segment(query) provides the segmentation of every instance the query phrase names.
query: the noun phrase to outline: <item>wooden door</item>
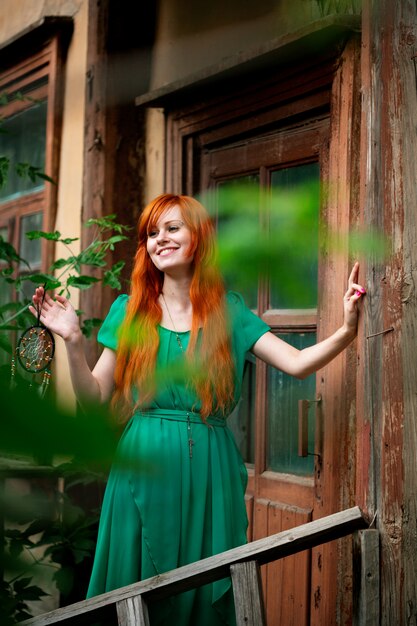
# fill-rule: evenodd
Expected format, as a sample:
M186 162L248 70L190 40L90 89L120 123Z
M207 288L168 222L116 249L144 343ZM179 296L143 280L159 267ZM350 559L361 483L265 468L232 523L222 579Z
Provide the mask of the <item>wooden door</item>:
M275 220L280 218L280 200L285 192L298 190L309 200L312 209L307 234L299 213L294 210L294 220L299 220L299 254L291 255L291 268L284 262L280 272L275 270L257 281L241 282L238 287L245 297L247 304L269 324L273 332L299 348L315 343L317 328L320 202L319 191L321 146L327 145L328 121L324 118L302 126L284 129L249 140L202 151L201 158L202 190L212 190L208 197L212 210L216 210L220 243L225 220L230 218L227 204L236 202L235 236L239 238L239 228L244 218L244 200L253 205L248 209L261 238L277 235ZM247 504L249 520L249 540L256 539L308 522L313 518L315 472L319 470L319 457L315 455L316 416L320 416L320 407L316 397L316 383L314 375L301 382L266 366L248 354L242 401L231 418L231 425L249 470L249 485L247 493ZM309 624L311 588L311 554L304 552L263 568L263 580L269 626L290 625L302 626ZM308 456L298 456L298 400L310 400L308 420ZM277 245L286 245L285 235L279 233Z

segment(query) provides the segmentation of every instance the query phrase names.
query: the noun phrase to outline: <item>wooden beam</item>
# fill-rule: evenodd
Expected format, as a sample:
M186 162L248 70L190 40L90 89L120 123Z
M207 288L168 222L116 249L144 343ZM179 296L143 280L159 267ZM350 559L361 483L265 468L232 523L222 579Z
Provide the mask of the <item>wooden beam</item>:
M106 188L106 162L107 148L106 122L108 99L108 87L107 80L108 76L106 43L107 37L108 0L89 0L88 25L88 38L86 88L84 151L83 189L82 198L82 224L91 218L100 218L107 212L105 192ZM105 300L106 293L100 283L80 293L80 307L86 318L100 316L110 303ZM98 346L93 342L86 342L85 347L86 355L89 363L92 367L98 358ZM92 242L93 234L91 229L82 229L81 244L82 248L86 247ZM101 267L94 271L89 268L89 273L97 277L101 276Z
M353 618L353 626L378 626L380 622L380 586L379 563L379 531L375 529L359 530L354 537L353 564L354 574L353 593L354 597Z
M139 595L122 600L116 603L116 607L119 626L150 626L148 611L145 599Z
M259 566L256 561L250 561L230 566L230 570L232 581L234 597L236 617L236 626L266 626L265 612L262 587Z
M379 228L389 239L389 255L382 261L372 256L368 262L366 282L368 293L365 302L366 347L361 360L364 374L363 413L367 418L361 431L364 451L362 467L358 466L357 502L370 511L378 511L378 527L381 539L381 626L416 622L417 570L416 532L417 442L417 397L415 390L417 367L414 345L417 328L416 287L417 248L415 198L417 148L415 130L417 114L416 81L416 34L417 12L416 3L409 0L365 0L362 4L363 37L362 42L362 82L361 93L363 109L361 163L361 200L365 228ZM395 328L393 332L375 335L391 327Z
M354 507L323 518L224 552L137 583L106 593L22 622L26 626L44 626L61 623L79 625L87 615L99 611L107 613L113 605L144 593L148 601L160 600L177 593L224 578L229 575L231 566L248 561L256 560L260 565L347 535L357 530L368 526L368 522L359 507Z

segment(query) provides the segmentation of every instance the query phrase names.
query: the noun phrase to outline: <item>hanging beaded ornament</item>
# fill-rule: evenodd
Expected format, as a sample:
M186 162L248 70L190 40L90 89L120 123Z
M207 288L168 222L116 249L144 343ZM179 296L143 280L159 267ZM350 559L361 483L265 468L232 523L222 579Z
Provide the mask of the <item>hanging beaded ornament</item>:
M44 373L40 388L41 397L44 395L49 385L51 374L49 367L54 355L55 347L55 342L52 334L40 321L40 317L43 299L41 305L37 304L37 324L25 330L19 339L16 349L16 354L18 362L25 371L31 374L35 374ZM14 359L12 359L12 378L15 378L16 366Z

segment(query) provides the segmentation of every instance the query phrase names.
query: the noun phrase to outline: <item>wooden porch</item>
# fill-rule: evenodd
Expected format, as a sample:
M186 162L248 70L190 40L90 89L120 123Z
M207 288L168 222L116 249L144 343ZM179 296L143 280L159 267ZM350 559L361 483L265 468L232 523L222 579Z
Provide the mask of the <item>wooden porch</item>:
M99 620L104 624L116 624L120 626L150 626L148 614L148 604L231 575L235 601L237 626L266 626L259 567L265 564L354 533L354 555L356 576L354 583L355 614L354 619L355 626L376 625L379 621L379 574L378 551L378 531L369 529L369 522L359 507L354 507L250 543L163 574L42 615L23 622L23 626L44 626L58 624L73 626L92 624Z

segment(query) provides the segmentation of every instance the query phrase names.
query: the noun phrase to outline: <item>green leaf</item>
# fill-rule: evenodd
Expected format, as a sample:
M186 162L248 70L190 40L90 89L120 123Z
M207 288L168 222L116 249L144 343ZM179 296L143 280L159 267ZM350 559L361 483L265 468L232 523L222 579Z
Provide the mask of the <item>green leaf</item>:
M77 257L77 261L80 265L84 265L96 267L104 267L106 264L105 255L105 251L84 251Z
M8 174L10 165L10 161L8 157L2 156L0 158L0 189L4 188L7 183L8 178Z
M19 539L12 539L10 542L9 546L9 550L11 557L15 559L20 556L24 549L24 545L22 540L21 538Z
M20 589L18 594L20 600L29 601L38 601L42 597L48 596L50 594L45 593L41 588L35 585L24 587ZM14 586L16 588L16 582Z
M27 537L38 534L45 531L49 527L51 526L51 521L43 519L39 519L33 521L25 530L23 534Z
M67 595L71 592L74 582L74 569L67 567L63 567L55 573L53 577L56 583L58 589L62 594Z
M66 266L68 265L72 265L74 262L76 258L72 256L65 259L64 258L56 260L51 266L50 270L53 271L57 269L61 269Z
M128 237L123 235L115 235L106 240L106 243L111 245L112 246L117 243L128 239Z
M38 178L45 180L55 185L55 181L43 172L41 168L30 164L25 162L20 162L15 165L15 170L18 176L22 178L30 178L31 182L36 183Z
M42 238L44 238L48 240L59 241L61 237L61 233L59 231L49 232L34 230L35 231L30 231L26 233L26 237L30 240L34 240Z
M15 249L9 242L5 241L0 237L0 259L9 262L15 262L19 263L23 262L29 267L28 263L22 259Z
M102 218L89 218L85 224L86 227L91 227L89 226L95 225L99 226L101 228L113 228L114 224L114 220L117 218L116 214L109 214L109 215L101 217Z
M12 269L14 268L9 266L1 270L0 271L0 276L3 277L7 277L13 274L14 270Z
M50 183L55 185L56 183L54 180L43 172L40 171L36 169L36 176Z
M71 286L80 289L87 289L93 284L100 282L98 278L91 276L83 275L78 276L70 276L67 281L67 287Z
M84 321L81 329L83 334L88 338L90 338L92 334L93 330L101 325L103 320L99 318L91 318L84 320Z
M32 581L32 577L28 577L24 578L21 578L17 580L13 583L13 588L15 592L19 592L20 593L24 589L29 586Z
M103 281L103 285L107 285L113 289L121 289L122 287L119 277L120 271L108 270L104 275Z
M59 240L63 243L67 245L68 245L75 241L77 241L80 239L77 237L75 238L66 238Z
M56 289L60 287L62 283L52 275L41 273L36 273L34 274L26 275L21 278L24 280L28 280L36 284L41 285L46 284L45 289L50 290Z

